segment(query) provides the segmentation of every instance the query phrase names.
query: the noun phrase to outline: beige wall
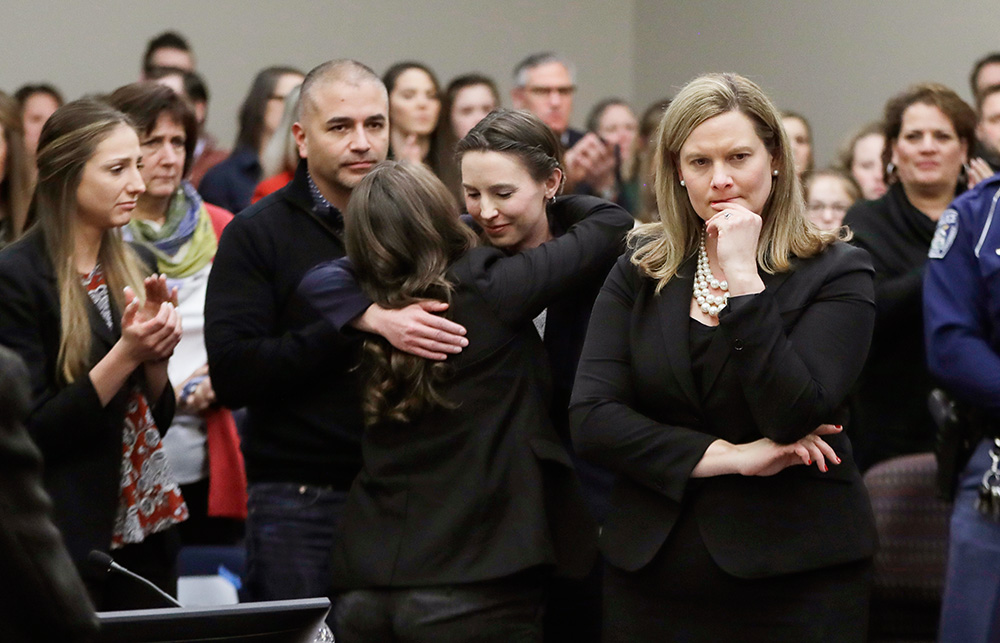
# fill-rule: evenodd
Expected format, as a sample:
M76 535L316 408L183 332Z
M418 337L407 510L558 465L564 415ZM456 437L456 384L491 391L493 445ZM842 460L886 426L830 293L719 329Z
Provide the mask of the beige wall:
M946 83L970 101L967 77L972 62L986 52L1000 49L1000 5L995 1L885 0L877 2L794 0L748 1L704 0L666 4L661 0L635 0L636 75L636 100L641 106L676 89L698 74L713 71L737 71L760 83L780 108L802 112L813 122L818 163L830 162L842 140L863 123L880 118L885 99L911 83L926 80Z
M154 3L143 0L96 0L89 2L70 0L4 0L0 16L0 89L11 92L26 81L49 80L61 88L70 99L85 93L107 91L137 78L142 52L149 37L166 29L176 29L188 37L197 54L199 71L206 77L212 96L209 128L228 144L234 138L237 108L257 70L273 64L291 64L306 70L325 59L354 56L380 73L398 59L418 59L430 64L444 83L461 72L482 71L499 81L506 104L512 67L528 53L555 48L578 64L580 89L573 121L583 123L590 105L609 93L632 99L634 55L631 0L619 3L591 0L565 5L517 0L469 0L458 3L427 0L171 0Z
M762 84L779 106L802 112L814 122L818 162L829 162L841 140L854 128L879 116L886 98L913 81L934 80L949 84L967 99L966 76L971 62L985 51L1000 49L1000 9L995 1L887 0L879 3L805 0L670 0L583 0L573 3L543 3L524 0L469 0L461 3L429 0L173 0L169 2L123 1L4 0L0 28L0 88L11 91L27 80L51 80L73 98L85 92L106 91L136 78L145 40L162 30L173 27L190 37L213 95L210 129L227 142L234 136L236 109L258 68L286 62L306 69L330 57L353 56L381 71L403 57L423 60L436 69L443 82L460 73L478 69L497 78L507 98L512 66L527 53L555 48L578 63L580 89L573 121L581 125L591 104L610 94L634 100L638 110L702 72L728 70L744 73Z

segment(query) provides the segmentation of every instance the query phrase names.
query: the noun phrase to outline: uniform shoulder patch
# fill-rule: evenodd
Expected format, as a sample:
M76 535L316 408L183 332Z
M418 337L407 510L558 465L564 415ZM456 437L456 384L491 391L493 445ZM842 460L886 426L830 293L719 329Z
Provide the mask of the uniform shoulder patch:
M953 209L948 209L941 216L938 222L930 247L928 255L929 259L939 259L944 258L951 247L957 235L958 229L958 212Z

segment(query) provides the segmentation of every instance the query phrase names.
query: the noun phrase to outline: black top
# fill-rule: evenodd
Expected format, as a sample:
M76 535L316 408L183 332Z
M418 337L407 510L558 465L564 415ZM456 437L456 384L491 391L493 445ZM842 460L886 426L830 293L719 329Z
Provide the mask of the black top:
M109 551L120 494L123 431L130 388L142 383L143 369L138 369L107 404L103 406L89 376L84 376L67 385L57 369L62 323L56 279L40 228L36 228L0 253L0 343L16 351L28 367L32 394L31 408L25 424L45 458L44 483L54 503L53 517L74 560L100 605L99 591L104 577L89 578L93 568L85 563L90 550ZM120 312L112 308L113 328L109 328L96 307L87 299L87 305L91 343L90 365L99 362L120 338ZM165 434L173 417L175 402L174 390L168 383L158 400L150 399L152 415L161 434Z
M932 384L927 368L923 333L922 282L928 252L936 226L935 222L909 202L900 183L895 183L880 199L858 203L849 210L844 221L854 233L853 243L869 252L875 269L876 324L870 354L853 396L852 412L855 416L851 435L857 459L862 470L893 456L932 450L936 428L928 410L927 400Z
M830 566L871 556L875 548L875 528L867 495L844 434L825 437L843 461L824 473L815 467L793 466L771 477L717 476L691 483L690 473L716 438L742 445L765 436L779 443L793 443L824 423L845 424L847 394L861 370L868 349L875 316L871 263L866 252L838 242L811 259L794 260L791 272L763 276L764 292L731 298L700 361L704 366L699 388L692 367L690 306L697 255L690 257L657 295L654 281L642 275L627 255L619 259L597 300L579 368L570 411L574 443L581 453L617 473L611 509L599 539L608 563L629 572L647 566L669 536L682 509L692 511L706 547L717 564L729 574L744 578L767 577Z
M313 213L305 161L301 162L291 183L237 215L222 234L208 285L205 312L205 338L214 389L221 403L232 408L247 406L248 412L241 442L249 481L295 482L347 489L361 465L360 441L362 426L356 376L349 371L357 362L358 342L342 335L295 292L300 281L310 267L345 255L341 232L328 220Z
M706 374L710 375L707 366L707 354L714 338L717 336L716 327L709 326L691 317L690 320L689 341L690 345L692 374L699 396L703 398L710 385L706 380Z
M469 251L449 269L449 279L455 284L450 311L453 319L468 329L469 347L447 361L454 371L439 389L444 398L460 405L456 408L436 408L407 425L383 423L367 428L364 438L365 466L352 487L343 518L343 536L334 549L334 584L339 588L466 583L500 578L537 565L555 565L567 574L583 575L592 562L596 529L583 504L569 458L549 420L551 386L546 355L532 321L551 301L596 279L618 252L622 233L632 224L629 214L605 202L566 234L535 248L508 257L499 249L482 247ZM303 284L303 292L321 310L335 317L339 298L324 286L340 268L334 263L311 272Z

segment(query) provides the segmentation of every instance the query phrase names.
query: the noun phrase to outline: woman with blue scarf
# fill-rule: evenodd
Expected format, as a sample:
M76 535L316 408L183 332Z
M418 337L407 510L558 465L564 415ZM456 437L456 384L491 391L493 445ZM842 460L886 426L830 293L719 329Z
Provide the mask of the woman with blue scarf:
M171 466L188 504L191 518L180 527L183 544L229 544L239 539L246 512L245 476L235 425L229 411L216 405L208 369L203 333L205 293L220 234L233 216L228 211L204 202L193 186L184 179L190 169L198 127L190 104L169 88L149 81L120 87L108 97L113 106L130 116L138 128L143 159L142 176L147 189L139 198L130 223L123 231L125 238L150 250L157 260L157 271L167 277L169 287L178 287L178 311L182 316L183 336L167 367L177 394L177 413L163 444Z

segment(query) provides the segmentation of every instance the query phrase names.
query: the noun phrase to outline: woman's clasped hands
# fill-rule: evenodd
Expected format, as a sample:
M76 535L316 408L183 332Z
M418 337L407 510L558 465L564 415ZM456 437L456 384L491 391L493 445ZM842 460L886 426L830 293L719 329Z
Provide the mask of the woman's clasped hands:
M181 317L177 310L177 288L168 289L165 275L153 275L144 280L145 297L142 301L130 287L125 287L125 297L126 305L123 313L121 325L122 330L121 341L128 354L137 364L149 362L159 362L169 359L181 338Z
M772 476L791 466L803 465L810 466L814 464L821 471L825 472L829 470L829 464L840 464L841 460L832 448L821 436L839 434L844 428L839 425L824 424L798 441L788 444L779 444L768 438L764 438L748 443L735 446L739 463L738 470L741 475L750 476Z

